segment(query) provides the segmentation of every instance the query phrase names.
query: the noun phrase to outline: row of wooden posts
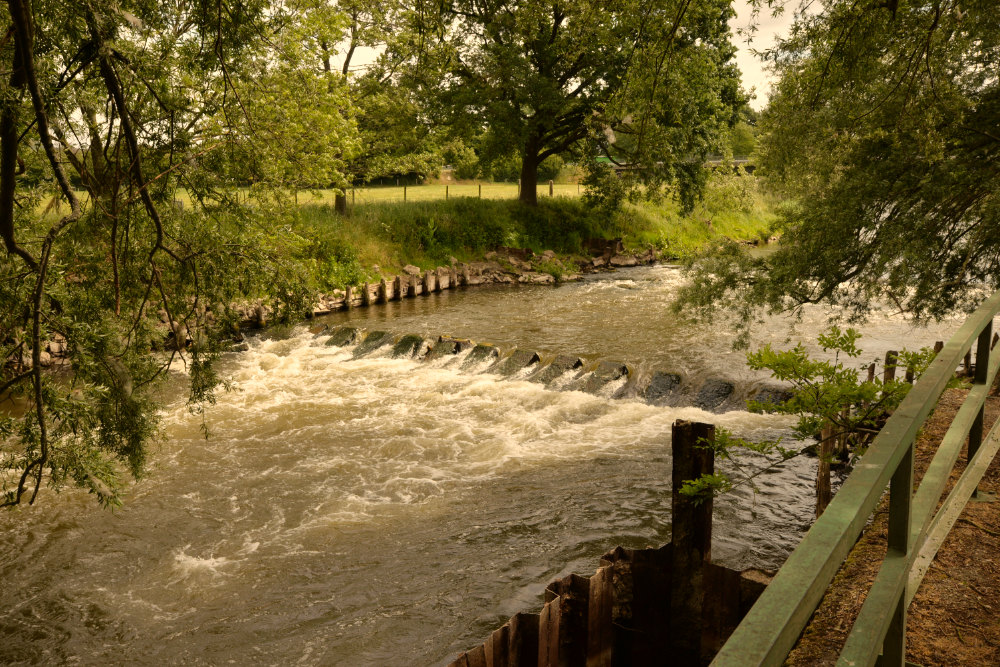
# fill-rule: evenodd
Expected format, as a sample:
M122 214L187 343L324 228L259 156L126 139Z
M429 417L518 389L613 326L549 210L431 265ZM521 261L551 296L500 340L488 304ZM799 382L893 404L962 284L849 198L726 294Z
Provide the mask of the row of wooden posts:
M740 572L711 563L712 499L697 500L679 493L684 481L714 472L714 453L705 443L715 438L713 425L677 420L672 429L672 541L663 547L635 550L618 547L604 556L596 573L590 577L571 575L550 584L544 592L544 605L539 613L519 613L490 635L483 644L458 656L449 667L554 667L631 665L692 667L707 664L766 587L769 576L755 571Z
M554 183L553 179L548 181L549 196L554 197ZM445 198L447 201L450 197L450 185L445 185ZM356 198L355 195L355 189L352 187L351 194L351 202L352 206L355 205ZM407 202L407 191L408 185L403 185L403 201ZM482 184L478 184L478 198L482 199ZM520 181L518 181L518 191L520 194Z
M383 303L408 297L435 292L470 283L471 279L466 268L460 274L456 267L439 267L434 270L425 270L422 275L398 275L389 281L383 278L375 285L366 282L361 286L360 293L361 305L368 306L374 303ZM352 307L355 296L355 287L350 285L345 288L344 306L348 308Z

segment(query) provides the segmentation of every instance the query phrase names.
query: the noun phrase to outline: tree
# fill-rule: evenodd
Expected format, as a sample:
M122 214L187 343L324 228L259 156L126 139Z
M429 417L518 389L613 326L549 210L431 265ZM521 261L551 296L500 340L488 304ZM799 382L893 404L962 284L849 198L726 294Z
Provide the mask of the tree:
M264 296L297 313L307 299L294 267L280 260L298 241L277 224L291 188L343 180L337 156L350 153L354 128L344 110L344 99L290 31L304 19L304 9L257 0L238 4L119 2L108 8L97 3L9 0L0 17L11 28L0 49L6 80L0 86L0 304L0 397L16 406L0 414L0 507L35 501L44 479L55 488L74 483L91 491L102 505L118 504L123 476L143 474L148 444L159 432L152 387L181 359L190 373L192 409L210 401L219 382L211 363L235 332L241 300ZM64 350L72 368L69 375L45 372L49 351ZM83 195L72 188L71 177L86 189Z
M693 173L709 150L718 145L723 129L735 120L734 111L743 104L726 21L733 15L728 0L591 1L532 0L524 3L505 0L455 0L414 13L411 32L424 38L424 65L430 71L439 66L441 72L424 78L424 83L434 92L446 123L452 127L469 126L472 134L486 130L485 163L502 156L515 146L520 155L521 202L535 205L538 165L549 156L567 154L589 157L599 150L630 166L654 185Z
M879 378L874 362L869 366L866 379L860 372L864 367L850 365L862 354L856 343L861 338L857 331L832 326L816 339L824 353L834 352L832 360L811 359L801 343L788 350L776 350L769 344L747 355L748 366L754 370L769 370L773 378L788 386L787 395L778 400L750 401L748 407L753 411L765 411L798 416L792 435L800 443L818 439L814 445L785 445L782 439L752 441L736 437L724 429L719 430L711 444L717 457L732 462L732 473L721 472L686 481L680 492L696 498L706 498L745 484L753 488L757 477L804 453L815 452L821 458L817 480L817 517L830 501L830 463L838 457L846 461L849 455L860 456L912 387L913 378L920 376L933 360L935 353L926 347L916 352L901 350L894 362L887 358L887 373ZM740 460L740 450L761 455L763 459ZM896 368L906 369L905 379L895 377Z
M1000 287L1000 79L1000 15L990 0L864 3L829 0L798 16L790 36L769 55L781 80L763 117L759 167L770 183L792 201L777 229L783 240L777 253L752 260L731 248L701 263L685 302L704 312L728 303L750 317L756 308L790 309L799 304L820 301L842 305L850 316L861 318L877 304L889 304L917 319L936 318L956 309L973 309L984 291Z

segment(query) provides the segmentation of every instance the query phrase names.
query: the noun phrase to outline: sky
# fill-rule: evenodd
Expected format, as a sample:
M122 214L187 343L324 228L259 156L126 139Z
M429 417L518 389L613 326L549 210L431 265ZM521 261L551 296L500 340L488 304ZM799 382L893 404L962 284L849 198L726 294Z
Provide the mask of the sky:
M758 111L766 105L773 79L764 69L763 64L750 50L763 50L773 45L777 36L787 35L793 19L791 7L781 16L772 17L766 7L757 18L758 28L751 44L747 44L746 37L737 34L739 29L747 27L750 23L751 10L749 0L737 0L733 3L737 11L737 16L729 22L733 33L733 41L739 50L736 59L743 76L743 85L746 90L756 89L756 96L749 104Z

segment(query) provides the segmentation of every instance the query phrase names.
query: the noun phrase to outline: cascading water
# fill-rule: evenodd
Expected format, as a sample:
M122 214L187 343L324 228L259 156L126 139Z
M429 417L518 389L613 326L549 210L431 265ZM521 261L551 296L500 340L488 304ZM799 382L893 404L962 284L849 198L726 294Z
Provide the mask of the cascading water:
M710 421L752 438L786 433L790 419L735 411L715 415L690 407L665 408L571 391L552 391L537 383L460 370L455 364L373 356L354 359L350 348L331 347L300 327L285 339L253 340L250 351L226 359L226 370L239 386L208 412L209 440L179 399L164 412L165 439L154 452L152 469L117 512L101 512L84 493L45 494L36 507L0 515L0 662L105 664L226 663L373 665L442 664L520 610L537 608L544 584L568 572L592 573L600 555L613 546L656 546L670 540L670 425L678 418ZM578 353L682 372L756 381L717 329L681 327L662 308L678 279L675 270L659 267L563 287L487 289L437 295L329 317L328 322L427 334L445 333L548 351ZM778 567L812 517L814 468L804 459L762 478L758 496L742 490L720 499L716 507L714 559L730 567ZM900 323L886 317L871 328L864 342L887 347L915 340ZM918 331L925 344L945 334ZM788 325L774 324L772 333L784 338ZM799 328L816 328L808 312Z

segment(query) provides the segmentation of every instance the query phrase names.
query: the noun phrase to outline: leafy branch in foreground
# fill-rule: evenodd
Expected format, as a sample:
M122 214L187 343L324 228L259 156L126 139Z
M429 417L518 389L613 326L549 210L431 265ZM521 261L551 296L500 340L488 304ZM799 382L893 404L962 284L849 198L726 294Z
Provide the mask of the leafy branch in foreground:
M973 311L986 292L1000 288L1000 88L996 64L1000 59L1000 17L995 0L964 0L960 2L885 2L768 0L767 6L801 5L788 36L765 54L779 79L761 119L757 167L770 186L792 203L774 229L782 245L768 256L738 257L735 247L699 262L686 301L690 310L705 314L720 303L733 307L748 324L762 310L787 310L803 303L839 304L851 317L863 318L881 304L891 304L915 319L939 319L953 311Z
M291 260L297 240L282 223L289 218L288 192L300 187L344 182L339 157L353 151L355 129L344 111L344 88L320 69L317 49L307 53L288 26L307 25L309 2L281 7L263 0L244 3L240 12L225 11L222 3L112 3L9 0L0 4L0 22L11 25L0 51L0 242L0 508L34 503L41 488L83 487L105 506L119 505L124 480L144 473L149 443L160 433L155 388L177 361L187 366L192 405L209 404L220 381L211 366L240 319L235 307L252 298L280 304L283 316L302 311L306 297L300 268ZM56 356L67 366L49 370Z
M789 350L776 350L769 344L747 356L750 369L770 371L773 378L789 385L789 397L783 401L749 401L748 408L756 413L765 411L798 416L792 437L800 442L818 439L818 443L794 447L785 446L782 439L752 441L737 437L724 429L717 429L715 442L710 444L717 457L730 463L735 473L718 473L687 481L680 491L685 495L702 498L717 495L742 485L749 485L755 492L754 479L797 456L815 451L820 452L820 462L828 464L836 458L846 459L849 455L860 456L891 414L913 386L906 378L918 377L934 358L934 352L926 348L916 352L901 351L889 367L906 369L905 379L896 379L893 372L877 378L874 364L857 367L846 366L842 358L857 359L862 353L857 344L861 334L850 328L844 330L833 326L817 338L824 353L834 353L831 360L812 359L801 342ZM765 457L767 464L750 466L739 454L740 450ZM818 488L824 481L817 479Z

